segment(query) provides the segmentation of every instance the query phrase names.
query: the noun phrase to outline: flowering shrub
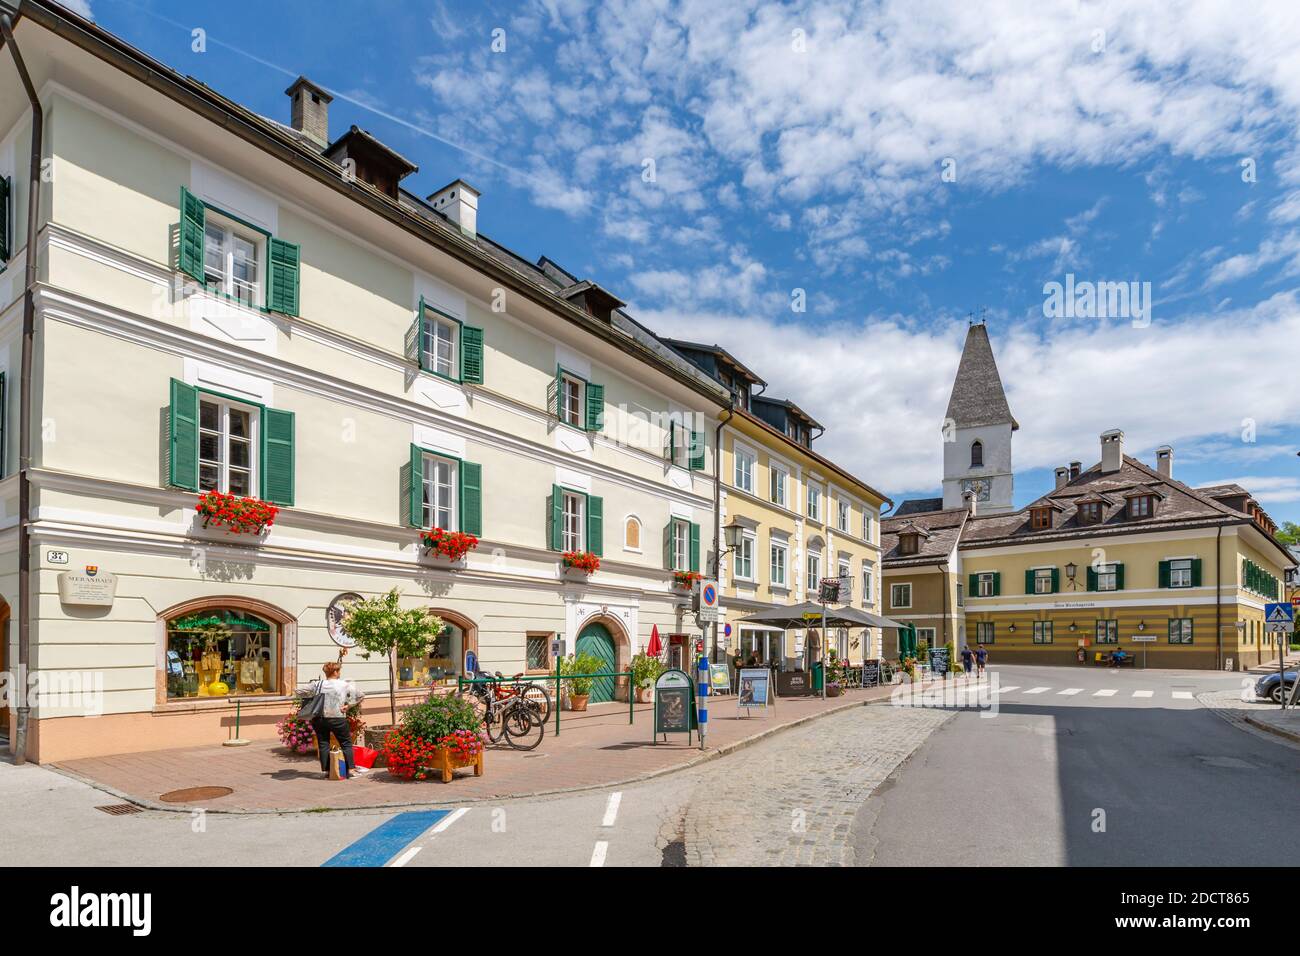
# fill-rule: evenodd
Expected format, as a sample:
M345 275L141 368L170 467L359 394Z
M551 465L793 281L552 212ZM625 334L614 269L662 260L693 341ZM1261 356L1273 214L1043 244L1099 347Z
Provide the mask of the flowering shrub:
M381 750L388 772L405 780L425 780L436 772L437 756L440 749L448 749L456 761L469 761L477 757L483 750L483 739L478 733L467 730L458 730L435 741L427 741L406 730L394 730L386 736Z
M224 525L231 534L257 534L273 524L278 511L276 506L254 498L239 497L213 490L200 494L196 512L203 517L204 527L214 524Z
M692 590L696 582L702 579L702 574L694 571L676 571L674 574L674 586L683 590Z
M441 738L438 742L440 747L451 752L452 757L457 760L467 761L475 759L484 750L484 741L482 735L466 730L459 730Z
M420 537L426 553L436 553L454 561L458 560L467 553L477 548L479 540L476 536L461 532L453 532L438 528L421 532Z
M316 739L315 733L310 724L295 714L287 715L279 720L276 726L278 736L281 743L295 753L304 754L313 752Z
M590 551L570 551L563 554L563 562L565 567L579 570L586 574L590 575L599 569L600 563L600 558Z

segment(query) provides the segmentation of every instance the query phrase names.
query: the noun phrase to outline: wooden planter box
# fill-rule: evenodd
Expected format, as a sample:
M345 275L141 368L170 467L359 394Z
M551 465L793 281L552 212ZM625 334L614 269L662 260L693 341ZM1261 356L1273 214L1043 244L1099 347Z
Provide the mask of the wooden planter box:
M483 776L483 752L481 751L476 757L465 759L455 757L449 749L437 748L437 755L433 769L441 771L442 783L450 783L453 778L453 771L458 768L473 767L475 776Z

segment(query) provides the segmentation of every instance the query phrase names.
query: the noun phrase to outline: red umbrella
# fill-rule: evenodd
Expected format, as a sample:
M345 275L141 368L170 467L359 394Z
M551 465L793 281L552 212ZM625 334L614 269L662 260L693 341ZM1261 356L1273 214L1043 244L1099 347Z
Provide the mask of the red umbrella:
M657 625L653 625L649 643L647 650L648 655L655 658L659 657L662 652L662 645L657 627Z

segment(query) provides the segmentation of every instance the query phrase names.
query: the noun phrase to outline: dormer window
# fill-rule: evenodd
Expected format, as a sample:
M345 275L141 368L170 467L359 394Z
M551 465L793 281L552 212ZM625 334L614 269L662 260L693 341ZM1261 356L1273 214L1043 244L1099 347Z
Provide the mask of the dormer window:
M1085 502L1078 505L1078 517L1079 523L1088 525L1100 523L1103 516L1102 504L1099 502Z
M900 554L907 555L916 555L919 551L919 534L914 532L900 534L898 550Z
M970 468L984 467L983 445L981 441L977 440L971 444Z
M1033 530L1038 530L1051 529L1053 509L1049 507L1031 508L1031 526Z
M1149 518L1154 514L1154 496L1150 495L1138 495L1128 499L1128 505L1129 517L1135 519Z

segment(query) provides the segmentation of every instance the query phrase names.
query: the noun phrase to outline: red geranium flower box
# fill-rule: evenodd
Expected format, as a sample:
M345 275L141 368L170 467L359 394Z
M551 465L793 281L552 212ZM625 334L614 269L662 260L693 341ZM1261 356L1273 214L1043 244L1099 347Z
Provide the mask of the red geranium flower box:
M470 551L476 550L480 541L476 536L462 532L453 532L438 528L420 532L421 543L426 554L436 553L453 562L458 560Z
M201 494L195 511L202 517L205 528L214 524L225 527L230 534L259 534L273 524L279 509L274 505L255 498L242 497L213 490Z
M692 589L697 581L702 580L702 574L694 571L678 571L674 573L674 586L682 590L688 591Z
M564 553L562 557L565 568L578 570L585 574L589 575L597 571L600 566L600 557L589 551L572 551Z

